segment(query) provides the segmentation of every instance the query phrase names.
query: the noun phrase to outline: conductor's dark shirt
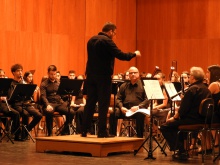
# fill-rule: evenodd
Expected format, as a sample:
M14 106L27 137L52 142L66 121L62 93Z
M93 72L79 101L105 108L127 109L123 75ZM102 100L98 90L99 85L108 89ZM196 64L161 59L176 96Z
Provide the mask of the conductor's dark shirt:
M137 55L134 53L124 53L119 49L118 48L111 38L108 37L105 33L101 32L98 35L94 36L88 41L87 45L88 59L86 69L86 75L112 75L114 70L114 64L115 58L119 59L120 60L124 60L128 61Z
M142 84L141 80L138 80L134 85L130 82L126 82L121 85L117 94L116 105L118 107L121 109L123 107L127 107L125 108L129 109L133 106L139 106L139 108L147 108L149 104L149 102L146 95L145 91Z
M56 103L58 104L63 102L63 101L60 96L60 95L57 94L58 89L60 82L57 80L56 79L53 83L49 78L47 79L41 83L40 87L41 99L42 103L43 101L44 106L46 106L50 104L51 103Z
M199 121L203 121L204 119L199 113L199 107L202 100L206 98L211 98L211 93L207 87L203 82L199 81L195 82L196 83L191 84L189 88L185 94L181 102L181 104L178 113L179 113L180 119L191 119Z

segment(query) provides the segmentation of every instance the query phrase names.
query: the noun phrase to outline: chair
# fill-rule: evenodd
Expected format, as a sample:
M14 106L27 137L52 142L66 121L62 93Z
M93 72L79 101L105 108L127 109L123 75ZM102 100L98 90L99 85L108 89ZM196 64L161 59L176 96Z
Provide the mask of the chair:
M93 118L94 132L95 135L99 134L98 133L98 119L99 113L95 112L97 113L94 113ZM111 114L107 113L107 121L109 119L110 115ZM107 122L108 124L108 121Z
M205 120L204 124L182 125L179 126L178 129L179 130L177 134L176 144L176 148L177 147L179 136L179 135L181 132L185 132L187 133L186 146L185 145L186 149L187 155L190 148L191 143L191 137L192 133L197 133L195 134L201 133L202 137L204 133L210 129L210 124L211 122L214 109L214 100L211 98L206 98L205 100L204 98L200 104L199 109L199 114L205 118ZM202 163L204 163L204 156L206 153L205 154L204 149L202 146ZM203 146L206 146L206 139L204 135L204 143L205 145ZM174 155L175 153L177 151L174 151ZM196 146L192 147L195 148L195 147ZM194 144L195 146L195 143Z
M136 125L135 121L136 119L131 118L127 117L125 119L124 117L122 124L121 122L121 126L119 136L126 136L131 137L135 135L137 135L137 133L135 127L135 123Z
M213 148L213 152L214 150L213 155L214 157L213 162L215 162L220 156L220 142L219 144L220 140L220 123L211 123L210 128L212 130L216 131L215 134L213 141L213 146L212 144ZM218 108L217 108L220 112L220 99L218 102ZM218 152L216 156L215 155L215 148L218 147L217 150L218 148ZM215 146L215 143L217 137L218 139L218 146Z
M9 131L6 130L7 126L9 129L11 125L11 123L9 126L10 121L8 121L8 117L6 116L2 113L0 113L0 123L4 124L2 122L2 118L5 118L6 120L6 125L5 126L6 128L2 128L4 127L0 126L0 131L4 132L3 133L3 135L0 139L0 141L1 143L5 136L6 137L7 135L8 140L10 140L13 145L14 143L10 136L10 128Z

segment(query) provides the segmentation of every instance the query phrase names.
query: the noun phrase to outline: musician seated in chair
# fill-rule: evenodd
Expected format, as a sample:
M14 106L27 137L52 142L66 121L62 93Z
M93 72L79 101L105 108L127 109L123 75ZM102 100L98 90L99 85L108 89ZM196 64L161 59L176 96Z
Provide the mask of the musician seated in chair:
M26 126L28 131L31 131L40 121L42 117L42 115L39 110L40 109L35 108L32 104L25 104L24 108L23 106L22 108L23 102L22 104L22 99L17 98L14 100L10 100L10 103L14 109L18 111L22 117L22 123ZM18 64L14 64L11 68L11 71L14 77L9 90L9 96L11 95L14 89L17 84L25 84L25 83L22 76L23 69L22 65ZM22 135L22 140L26 140L28 135L26 131L24 131ZM30 116L33 116L32 122L28 123L28 120Z
M58 88L60 84L60 81L55 77L57 77L56 72L57 74L57 69L55 65L50 65L48 68L48 79L42 82L40 86L41 100L43 104L43 110L46 116L46 121L48 133L48 137L52 135L53 115L54 112L59 112L59 114L64 115L66 115L66 120L64 124L63 130L61 131L61 135L65 135L70 134L69 125L72 121L74 116L74 112L71 108L69 113L68 110L67 103L62 100L60 95L57 94Z
M204 117L202 117L199 113L199 106L203 99L207 98L211 98L211 94L207 87L203 84L204 74L205 76L203 69L199 67L192 67L190 70L190 74L189 81L191 85L190 85L183 98L180 105L178 112L165 123L161 125L160 129L169 146L171 151L178 150L180 151L175 155L173 155L173 159L187 160L188 156L185 151L184 144L184 139L187 137L182 135L179 135L179 139L177 139L178 127L178 126L182 125L197 124L204 123L205 121ZM176 144L176 140L178 140L178 143L176 147Z
M116 105L117 109L115 111L116 119L119 118L125 118L125 113L129 110L135 111L139 109L140 108L147 108L149 103L144 89L141 81L139 78L139 72L137 68L135 67L130 67L128 71L129 71L129 75L130 81L126 82L121 85L117 94L116 101ZM142 138L143 136L145 115L141 113L136 113L136 114L131 117L135 119L136 119L136 125L137 137L138 137ZM115 131L111 133L115 135L116 135L117 120L113 121L110 121L110 127L116 127L113 130Z
M165 123L167 116L168 113L170 109L170 105L168 101L168 97L164 84L165 76L166 75L160 72L153 77L158 79L163 95L164 95L164 99L162 100L154 100L153 102L152 117L153 117L160 122L158 123L161 124ZM156 125L157 126L158 126L156 122L154 122L153 125L153 133L155 133L157 129ZM146 116L146 123L149 127L150 120L150 117L148 116Z
M17 130L18 130L15 134L14 140L17 141L21 140L20 139L19 134L20 136L20 128L19 130L20 122L20 116L19 112L15 110L8 104L6 99L8 98L5 97L0 97L0 113L2 113L5 115L3 116L11 117L12 123L11 129L11 133L13 133ZM4 70L0 69L0 78L5 78L5 74ZM6 118L2 118L1 120L3 123L5 127L6 127L7 123L6 125L7 120ZM6 128L6 130L10 129L8 128Z

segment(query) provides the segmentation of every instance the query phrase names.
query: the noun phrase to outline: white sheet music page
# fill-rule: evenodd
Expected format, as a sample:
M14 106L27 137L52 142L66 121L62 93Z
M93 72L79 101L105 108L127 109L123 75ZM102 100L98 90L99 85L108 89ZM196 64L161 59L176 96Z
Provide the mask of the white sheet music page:
M126 117L129 117L137 113L142 113L146 115L149 115L150 117L150 110L149 109L141 108L142 109L138 109L138 110L134 112L130 110L126 112L125 116L126 114Z
M166 82L165 85L165 87L167 91L170 98L171 98L176 95L177 96L173 98L172 101L181 101L181 99L179 95L177 95L177 92L175 88L173 83L169 82Z
M145 93L146 93L148 99L151 100L164 99L164 95L163 94L158 80L143 80L144 84Z

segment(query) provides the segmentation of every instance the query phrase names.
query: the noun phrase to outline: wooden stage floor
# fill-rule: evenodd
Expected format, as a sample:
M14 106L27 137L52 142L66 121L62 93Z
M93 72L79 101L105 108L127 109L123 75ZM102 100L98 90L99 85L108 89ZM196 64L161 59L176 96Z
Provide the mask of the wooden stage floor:
M61 136L41 137L36 137L36 152L45 152L49 151L60 152L65 152L63 151L72 152L89 153L93 156L98 157L104 157L108 155L110 153L117 152L132 151L136 150L140 147L144 140L144 138L123 137L103 138L99 138L98 139L96 135L89 135L86 137L82 137L79 135L69 135L65 136ZM143 151L144 150L140 150L139 152Z

